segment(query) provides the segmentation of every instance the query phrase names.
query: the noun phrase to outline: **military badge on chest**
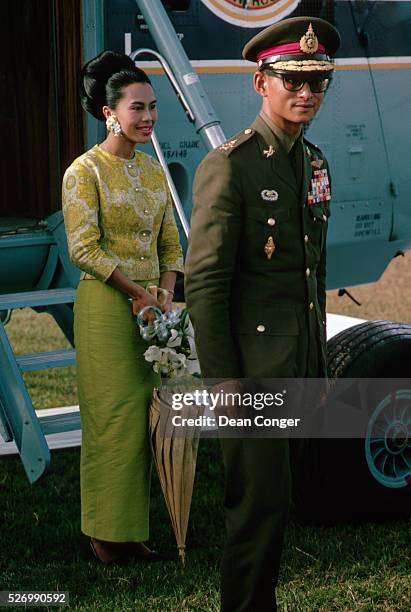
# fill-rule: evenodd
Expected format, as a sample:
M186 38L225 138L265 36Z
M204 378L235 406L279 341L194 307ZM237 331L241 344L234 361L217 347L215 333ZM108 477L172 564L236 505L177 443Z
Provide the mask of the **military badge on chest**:
M312 177L310 183L310 190L307 195L307 205L309 206L331 200L331 193L328 172L326 168L323 169L324 161L316 156L309 147L306 147L306 151L310 160L310 163L313 170Z
M261 191L261 197L263 201L270 202L274 202L278 200L279 196L278 191L271 189L265 189ZM267 259L270 260L276 249L276 245L275 244L272 236L269 236L265 244L263 249ZM275 225L275 220L273 217L269 217L267 221L267 225L271 226Z
M309 206L323 202L329 201L331 199L331 195L329 179L327 169L325 168L318 169L313 166L313 172L310 185L310 190L307 195L307 205Z

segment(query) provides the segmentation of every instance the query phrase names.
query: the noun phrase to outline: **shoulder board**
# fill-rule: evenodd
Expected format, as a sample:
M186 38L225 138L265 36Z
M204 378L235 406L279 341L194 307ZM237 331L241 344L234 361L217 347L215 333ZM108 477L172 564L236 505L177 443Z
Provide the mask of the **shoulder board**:
M225 153L229 155L235 150L239 148L243 144L249 140L256 132L251 128L246 128L224 143L217 147L217 150Z

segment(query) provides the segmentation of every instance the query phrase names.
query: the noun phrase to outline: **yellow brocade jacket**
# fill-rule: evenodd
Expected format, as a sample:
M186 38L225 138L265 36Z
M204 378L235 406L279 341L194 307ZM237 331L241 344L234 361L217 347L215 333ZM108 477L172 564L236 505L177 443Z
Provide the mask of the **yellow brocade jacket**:
M81 278L96 278L105 282L117 267L133 281L157 279L163 271L183 272L183 260L171 197L162 168L152 157L137 150L133 159L124 159L102 150L97 144L94 147L76 159L66 171L63 179L62 204L69 252L72 262L82 270Z

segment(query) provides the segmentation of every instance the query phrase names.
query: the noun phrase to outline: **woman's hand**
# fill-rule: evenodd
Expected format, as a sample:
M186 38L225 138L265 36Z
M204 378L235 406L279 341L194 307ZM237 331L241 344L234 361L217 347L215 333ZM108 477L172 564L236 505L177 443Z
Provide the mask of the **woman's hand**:
M132 305L133 315L138 315L142 308L147 306L151 306L155 308L161 309L160 303L149 293L141 287L139 287L139 291L134 295L132 295ZM148 311L143 315L143 319L151 323L153 322L155 315L154 311Z
M162 304L161 309L163 313L167 313L171 311L172 309L172 299L168 300L167 301L163 306Z
M132 302L132 311L135 316L146 306L152 306L161 309L161 305L157 299L136 282L133 281L117 268L116 268L107 281L110 285L117 289L131 298ZM153 311L148 311L144 316L144 320L148 321L152 323L154 319L155 315Z
M170 271L166 271L161 274L160 278L159 287L159 291L164 292L165 296L163 300L160 300L162 305L162 309L163 313L169 313L172 309L172 303L174 296L174 289L177 276L175 272Z

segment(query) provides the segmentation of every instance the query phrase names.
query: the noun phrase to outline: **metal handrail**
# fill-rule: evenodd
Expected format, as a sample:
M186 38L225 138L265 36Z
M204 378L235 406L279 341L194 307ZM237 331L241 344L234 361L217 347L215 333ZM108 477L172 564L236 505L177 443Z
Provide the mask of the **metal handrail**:
M154 129L151 137L151 141L159 162L164 170L173 201L184 232L187 238L189 233L189 224L187 219L178 193L173 180L156 135ZM144 54L154 56L162 66L172 85L176 93L178 98L182 105L189 121L194 122L195 118L179 85L173 74L171 69L164 57L157 52L147 48L143 48L135 51L130 54L130 58L134 61L136 57Z
M163 68L173 87L178 97L190 122L195 122L195 117L180 86L173 73L168 63L164 57L156 51L148 48L142 48L134 51L130 54L130 58L134 61L137 56L144 55L151 55L157 59Z
M194 114L194 122L196 131L202 139L207 150L214 149L226 141L224 133L221 127L221 123L198 76L195 72L170 19L166 11L162 0L136 0L137 6L144 19L158 51L172 67L172 72L180 87Z
M178 193L163 154L158 140L156 135L153 130L151 138L152 143L158 159L165 173L167 181L171 194L172 198L180 220L184 232L187 238L188 236L190 227L188 222Z

